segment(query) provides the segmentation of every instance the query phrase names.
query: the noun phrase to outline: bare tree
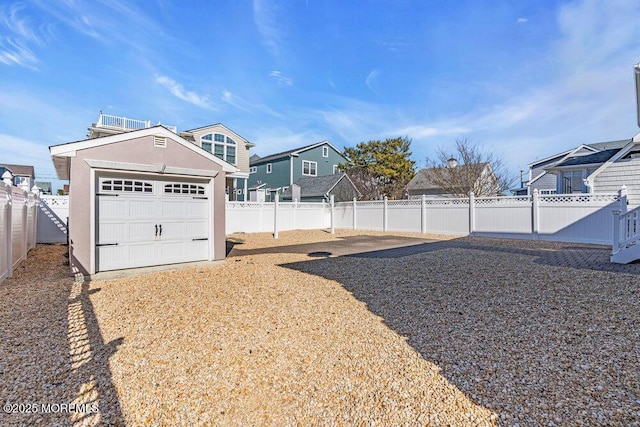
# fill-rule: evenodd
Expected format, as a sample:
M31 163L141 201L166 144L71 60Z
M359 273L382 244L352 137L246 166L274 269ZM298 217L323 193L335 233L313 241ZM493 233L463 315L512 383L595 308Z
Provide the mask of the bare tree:
M491 152L483 152L467 138L458 138L456 142L455 154L443 148L439 148L436 154L436 159L427 159L427 168L425 172L429 181L435 186L441 188L443 192L454 197L466 197L471 192L480 197L485 197L498 195L508 188L510 181L510 174L504 164L502 158Z

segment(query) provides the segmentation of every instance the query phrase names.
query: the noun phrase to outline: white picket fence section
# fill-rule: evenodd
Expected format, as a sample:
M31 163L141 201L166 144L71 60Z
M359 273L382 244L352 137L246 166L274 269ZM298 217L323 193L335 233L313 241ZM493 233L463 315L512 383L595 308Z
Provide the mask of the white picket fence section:
M6 278L11 277L15 268L26 258L29 250L36 246L37 214L38 196L36 192L29 192L20 187L15 187L8 183L0 181L0 283Z

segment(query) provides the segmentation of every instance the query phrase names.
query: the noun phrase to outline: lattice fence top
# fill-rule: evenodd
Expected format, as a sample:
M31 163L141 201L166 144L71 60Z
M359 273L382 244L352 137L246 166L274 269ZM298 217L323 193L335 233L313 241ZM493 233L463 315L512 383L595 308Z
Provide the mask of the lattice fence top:
M469 204L469 198L442 198L440 199L425 199L426 205L456 205L463 206Z
M389 206L420 206L421 204L421 200L411 199L404 199L402 200L397 200L389 201L387 202Z
M555 204L584 203L609 203L618 201L620 197L615 193L596 193L594 194L560 194L539 196L539 201L544 203Z
M500 204L504 205L519 204L530 204L532 199L528 196L511 196L509 197L499 197L475 198L475 205L490 205Z
M54 206L67 207L69 204L69 197L67 196L50 196L44 195L40 197L40 200L49 206Z

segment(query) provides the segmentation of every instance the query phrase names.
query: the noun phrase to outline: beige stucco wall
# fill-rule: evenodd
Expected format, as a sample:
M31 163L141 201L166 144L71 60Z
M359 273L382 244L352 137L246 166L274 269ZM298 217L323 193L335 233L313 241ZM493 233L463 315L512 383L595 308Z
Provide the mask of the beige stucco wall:
M90 263L92 248L90 240L92 223L91 216L91 204L94 196L91 192L91 169L85 159L148 164L163 164L167 166L218 171L218 175L214 178L213 199L213 219L211 217L214 242L213 247L213 259L220 260L225 258L225 175L221 166L167 137L167 148L155 148L153 136L149 136L77 151L76 156L71 158L70 173L70 202L69 235L70 264L73 273L92 274ZM156 179L165 175L157 174Z
M235 141L237 145L236 161L237 161L236 167L238 171L248 173L249 171L249 149L247 146L247 141L240 136L223 126L219 124L205 127L192 131L195 145L201 146L200 136L210 133L218 133L229 137Z

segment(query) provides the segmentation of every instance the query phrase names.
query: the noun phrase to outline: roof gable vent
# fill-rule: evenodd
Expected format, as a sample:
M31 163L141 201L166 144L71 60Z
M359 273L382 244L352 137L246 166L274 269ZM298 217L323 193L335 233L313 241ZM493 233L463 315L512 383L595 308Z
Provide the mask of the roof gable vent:
M161 148L166 148L167 144L166 138L164 137L162 137L154 136L154 147Z

